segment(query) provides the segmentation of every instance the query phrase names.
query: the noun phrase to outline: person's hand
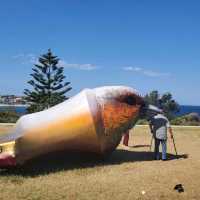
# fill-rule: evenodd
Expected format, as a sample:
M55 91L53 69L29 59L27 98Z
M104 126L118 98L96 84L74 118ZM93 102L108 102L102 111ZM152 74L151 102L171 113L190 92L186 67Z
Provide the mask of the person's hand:
M169 127L169 130L170 138L173 139L173 133L171 127Z

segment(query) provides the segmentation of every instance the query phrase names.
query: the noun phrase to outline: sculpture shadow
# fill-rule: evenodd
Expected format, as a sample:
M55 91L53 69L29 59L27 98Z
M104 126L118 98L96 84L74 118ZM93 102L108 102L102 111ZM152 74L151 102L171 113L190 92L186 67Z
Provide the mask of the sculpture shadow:
M18 175L30 177L35 177L41 175L46 175L50 173L54 173L58 171L73 169L81 169L94 167L99 166L113 165L130 162L147 161L152 161L154 156L153 152L139 151L135 152L121 149L116 149L113 153L106 157L101 157L96 155L88 154L72 153L60 152L56 154L49 154L36 159L34 159L19 167L8 169L0 169L0 176ZM169 161L174 159L185 158L189 157L185 154L176 156L172 154L168 154Z
M131 148L136 148L149 147L150 149L150 145L134 145L132 146L128 146Z

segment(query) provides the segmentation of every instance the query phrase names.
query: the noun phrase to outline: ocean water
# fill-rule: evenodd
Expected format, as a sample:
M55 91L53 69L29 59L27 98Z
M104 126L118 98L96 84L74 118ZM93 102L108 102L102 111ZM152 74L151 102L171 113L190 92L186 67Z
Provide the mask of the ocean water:
M180 112L175 115L179 116L186 115L186 114L193 113L198 113L200 116L200 106L193 106L184 105L180 106ZM21 115L23 115L27 113L26 108L26 107L1 107L0 105L0 112L3 111L9 110L14 111Z
M191 113L198 113L200 116L200 106L195 106L187 105L184 105L180 106L180 112L176 114L178 115L176 116L180 116L185 115Z
M27 109L26 107L16 107L15 109L17 113L22 114L26 114L27 112L26 108Z
M7 111L13 111L19 114L19 115L23 115L27 113L26 107L22 106L15 106L17 107L11 106L0 106L0 112Z

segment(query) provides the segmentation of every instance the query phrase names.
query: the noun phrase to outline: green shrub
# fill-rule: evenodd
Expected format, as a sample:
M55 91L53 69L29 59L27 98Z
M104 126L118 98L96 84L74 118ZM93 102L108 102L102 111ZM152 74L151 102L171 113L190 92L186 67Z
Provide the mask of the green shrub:
M171 120L171 124L173 125L194 126L200 126L200 118L198 114L194 113L190 113L190 114L175 118L176 119Z
M12 111L2 111L4 112L0 112L0 123L15 123L19 118L20 117L16 112Z
M177 117L170 121L171 125L189 126L200 126L200 116L196 113L191 113L186 115L178 117ZM137 125L147 125L149 124L147 120L145 119L140 119L137 121Z
M147 120L145 119L140 119L137 121L137 125L148 125L149 124Z

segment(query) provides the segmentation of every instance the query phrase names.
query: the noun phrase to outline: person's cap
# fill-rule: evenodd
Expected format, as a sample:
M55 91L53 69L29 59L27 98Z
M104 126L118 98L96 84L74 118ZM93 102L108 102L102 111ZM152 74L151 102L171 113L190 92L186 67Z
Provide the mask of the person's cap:
M158 114L163 114L163 111L157 107L153 105L148 105L148 107L146 109L146 116L152 116Z

